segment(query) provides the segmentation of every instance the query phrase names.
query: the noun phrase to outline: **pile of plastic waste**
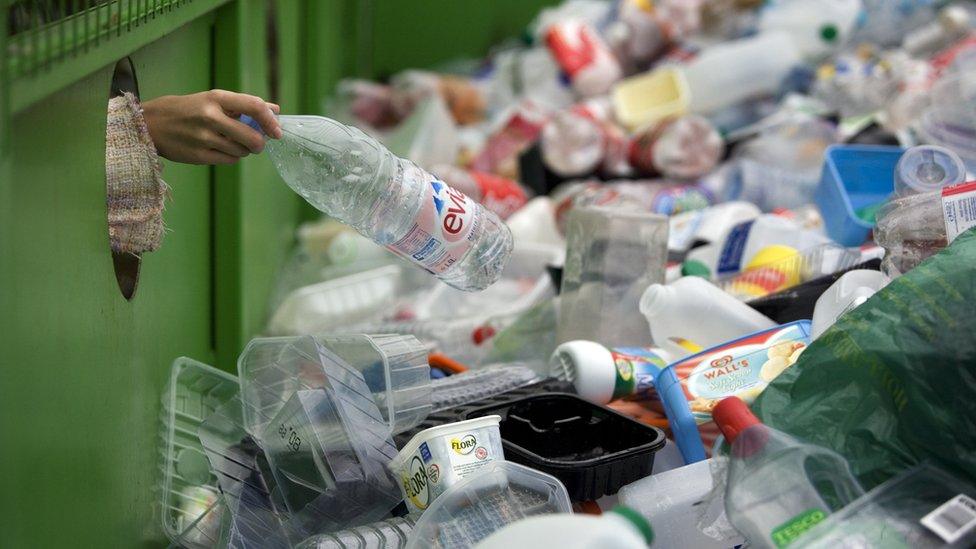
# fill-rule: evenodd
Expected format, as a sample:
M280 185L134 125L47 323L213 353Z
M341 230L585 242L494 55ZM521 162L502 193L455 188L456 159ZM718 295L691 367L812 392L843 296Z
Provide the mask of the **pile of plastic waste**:
M976 541L976 325L971 305L976 289L976 143L976 9L972 4L919 0L570 0L539 13L522 40L501 44L482 59L452 62L448 68L403 71L382 82L347 79L323 105L325 116L280 115L284 137L266 148L285 183L325 215L299 228L296 247L278 276L265 335L243 349L235 376L186 358L176 360L163 403L159 500L163 527L173 543L186 547L654 547L969 547Z

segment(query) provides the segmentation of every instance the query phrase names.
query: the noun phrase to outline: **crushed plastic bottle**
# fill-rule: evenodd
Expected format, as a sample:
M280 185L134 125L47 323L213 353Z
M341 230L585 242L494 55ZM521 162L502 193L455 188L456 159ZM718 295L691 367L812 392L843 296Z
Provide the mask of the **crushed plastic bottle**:
M948 245L954 236L966 228L972 216L949 215L949 209L973 194L967 185L958 185L965 179L966 171L961 159L951 150L934 146L921 146L910 149L903 154L895 170L895 195L877 211L877 226L874 233L875 241L886 250L881 270L891 278L899 276Z
M637 134L631 142L630 155L631 164L638 170L647 174L660 174L667 177L683 179L691 179L705 175L716 166L724 151L724 141L714 126L705 118L695 115L688 115L666 120Z
M737 397L729 397L718 403L712 414L731 448L730 462L725 497L726 512L731 523L745 536L751 547L775 549L785 547L829 515L861 496L863 492L843 457L830 450L801 442L788 435L765 426L755 417L744 402Z
M267 149L281 176L291 188L318 209L338 219L402 257L422 267L453 287L469 291L485 289L499 278L513 247L511 232L497 216L412 163L396 157L376 141L359 130L324 117L308 116L278 116L284 137L268 142Z

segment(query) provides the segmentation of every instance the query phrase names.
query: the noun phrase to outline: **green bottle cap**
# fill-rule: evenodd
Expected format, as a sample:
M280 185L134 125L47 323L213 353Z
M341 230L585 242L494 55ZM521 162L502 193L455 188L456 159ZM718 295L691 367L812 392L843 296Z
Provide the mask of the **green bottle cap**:
M708 266L702 262L697 260L687 260L682 263L681 270L681 274L684 276L697 276L709 279L711 278L711 272Z
M837 39L839 35L839 31L835 25L829 23L823 25L820 29L820 36L823 41L828 42L833 42Z
M642 535L649 546L653 542L654 536L653 530L650 523L642 515L632 508L624 506L618 506L609 511L624 518L634 526Z

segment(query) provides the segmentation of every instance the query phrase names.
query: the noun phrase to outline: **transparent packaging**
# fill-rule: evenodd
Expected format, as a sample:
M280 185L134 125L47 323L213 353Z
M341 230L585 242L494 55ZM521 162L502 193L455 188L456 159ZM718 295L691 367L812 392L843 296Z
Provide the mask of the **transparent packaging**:
M817 278L850 269L861 262L861 255L859 251L846 248L832 244L823 244L809 249L802 253L795 253L784 258L762 263L750 263L746 269L739 273L717 279L715 285L739 299L745 301L756 299L787 289Z
M557 338L559 342L581 339L597 341L609 346L630 346L651 345L650 332L646 320L637 308L640 296L649 285L664 282L664 266L667 256L668 220L665 216L647 213L635 213L601 207L588 207L573 210L567 218L567 254L562 278Z
M484 399L537 381L539 377L533 369L525 365L517 363L510 363L485 366L476 370L471 370L432 381L431 388L432 411L435 412Z
M293 335L321 333L383 315L398 294L402 270L399 265L388 265L366 271L299 288L287 295L272 315L268 325L268 332L272 335Z
M437 498L418 520L407 544L408 549L430 548L451 549L468 548L505 526L522 518L543 514L572 512L571 502L565 488L556 478L528 467L505 461L496 461L482 468L479 474L468 477L450 487Z
M211 471L215 474L227 509L227 514L219 545L244 549L287 549L290 545L286 525L289 521L289 517L278 492L266 457L256 440L245 430L240 396L236 395L213 412L198 428L199 437L210 464ZM297 539L302 539L305 534L299 534Z
M388 519L379 521L355 528L351 528L329 534L321 534L308 538L298 545L295 549L401 549L406 546L407 540L416 520L408 516Z
M655 543L662 547L706 549L727 549L741 545L745 542L737 532L732 535L719 535L706 528L717 520L724 520L724 509L719 505L712 505L708 497L713 488L714 481L711 471L711 460L704 460L678 468L654 474L622 487L618 493L618 502L637 511L651 523L654 529Z
M218 478L210 471L210 465L197 431L200 425L217 409L238 395L239 387L236 377L186 357L180 357L173 362L167 387L163 396L160 417L160 448L162 483L158 488L161 497L160 506L163 531L172 542L191 549L215 546L219 538L225 507L219 496Z
M604 156L604 141L603 132L598 121L572 110L565 110L559 112L547 121L541 132L541 149L543 160L548 168L558 175L565 177L581 176L595 171Z
M284 136L276 140L268 140L267 149L281 176L291 188L318 209L353 227L362 234L410 261L419 265L453 286L466 290L484 289L499 277L512 249L511 233L496 215L408 161L398 158L374 139L359 130L326 118L311 116L278 116Z
M360 372L368 389L369 403L376 402L385 431L394 433L409 429L424 419L430 410L430 382L427 350L414 336L350 334L344 335L258 338L251 341L240 356L238 363L247 430L258 437L295 391L321 388L330 383L330 372Z
M801 442L787 435L758 423L742 429L732 443L725 499L726 514L734 527L744 535L751 547L773 549L784 546L802 535L806 528L842 508L862 495L863 491L853 476L845 459L831 450Z
M820 523L798 540L794 547L801 549L824 549L840 547L854 547L866 549L911 548L923 549L972 547L976 540L976 509L966 504L976 498L976 488L970 483L931 466L923 464L910 469L880 485ZM956 497L969 498L968 502L960 502Z
M401 500L396 482L386 467L396 454L395 446L359 372L334 368L328 372L329 380L325 387L312 390L299 390L287 401L261 434L260 439L284 502L303 532L333 531L383 519Z

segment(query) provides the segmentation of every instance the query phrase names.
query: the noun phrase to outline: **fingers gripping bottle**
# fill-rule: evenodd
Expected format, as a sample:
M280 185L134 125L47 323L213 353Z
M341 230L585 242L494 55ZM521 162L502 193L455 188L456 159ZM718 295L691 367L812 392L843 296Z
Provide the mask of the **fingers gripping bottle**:
M513 241L510 231L496 215L409 161L397 157L375 140L361 131L324 117L308 116L278 116L284 136L278 140L269 140L266 147L279 173L289 186L316 208L349 225L365 236L432 273L451 286L466 291L483 290L498 279L511 253Z

